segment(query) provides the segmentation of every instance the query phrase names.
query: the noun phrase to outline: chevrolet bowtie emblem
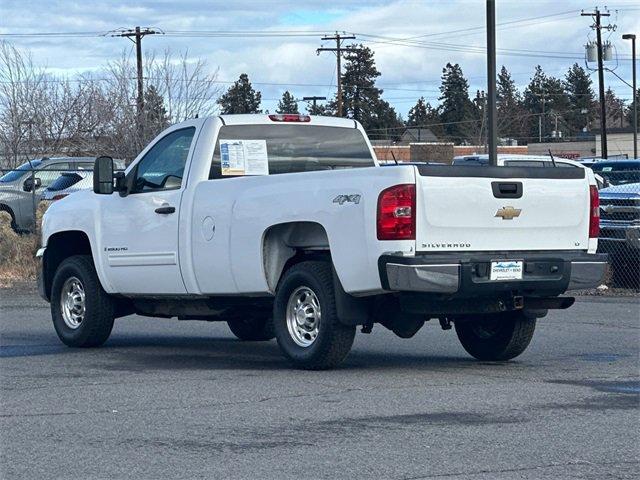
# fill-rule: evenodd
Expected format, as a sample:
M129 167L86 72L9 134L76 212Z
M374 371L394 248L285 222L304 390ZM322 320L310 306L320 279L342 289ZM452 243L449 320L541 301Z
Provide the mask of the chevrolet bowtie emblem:
M520 216L521 209L517 209L511 206L507 206L501 208L496 212L495 217L500 217L504 220L512 220L512 219Z

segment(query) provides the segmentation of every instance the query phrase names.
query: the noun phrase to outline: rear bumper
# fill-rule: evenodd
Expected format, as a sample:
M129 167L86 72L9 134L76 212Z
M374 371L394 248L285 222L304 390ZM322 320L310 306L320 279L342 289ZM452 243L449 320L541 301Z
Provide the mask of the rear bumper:
M607 255L562 251L558 252L512 252L507 254L495 252L425 254L412 257L389 255L381 256L378 263L382 286L387 290L405 292L421 292L464 297L483 296L494 296L502 292L520 295L535 296L557 296L568 290L574 290L590 288L600 285L605 273ZM511 281L489 281L489 271L491 262L497 260L524 260L523 280Z

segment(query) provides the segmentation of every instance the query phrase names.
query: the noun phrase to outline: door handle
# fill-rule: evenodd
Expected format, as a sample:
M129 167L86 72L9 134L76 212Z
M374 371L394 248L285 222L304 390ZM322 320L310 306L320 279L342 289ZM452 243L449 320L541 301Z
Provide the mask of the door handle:
M171 206L163 206L155 209L155 213L162 214L171 214L175 212L175 207Z

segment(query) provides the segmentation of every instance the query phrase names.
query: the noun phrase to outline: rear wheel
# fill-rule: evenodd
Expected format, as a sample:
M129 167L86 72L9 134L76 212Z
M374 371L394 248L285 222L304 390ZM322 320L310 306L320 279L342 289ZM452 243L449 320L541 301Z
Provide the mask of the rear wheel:
M115 315L115 302L103 289L97 276L91 256L85 255L77 255L65 259L57 269L52 283L51 300L51 310L54 327L61 341L68 346L77 347L95 347L103 344L109 337L113 326Z
M484 315L479 318L466 318L460 319L455 322L456 333L464 349L471 355L479 360L500 361L508 360L516 357L525 351L529 344L535 331L536 319L526 316L524 312L507 312L498 314Z
M317 261L308 261L294 265L283 276L278 286L274 303L274 324L277 341L283 353L297 367L305 369L325 369L337 366L349 353L355 337L356 326L347 326L340 323L337 316L331 268L329 262Z
M241 319L236 319L227 321L228 326L231 331L239 340L246 341L267 341L272 339L276 336L273 327L273 323L268 316L262 316L260 317L249 317Z

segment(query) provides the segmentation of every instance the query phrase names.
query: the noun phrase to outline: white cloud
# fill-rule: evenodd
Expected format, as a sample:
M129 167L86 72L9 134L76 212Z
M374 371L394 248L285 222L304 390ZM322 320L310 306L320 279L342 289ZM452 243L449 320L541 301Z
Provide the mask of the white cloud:
M58 2L3 0L3 21L0 32L71 31L103 31L136 25L153 26L167 30L226 30L303 29L328 33L339 30L386 37L403 38L421 35L420 41L430 42L421 48L371 42L375 37L358 37L375 50L378 69L383 73L378 83L385 89L384 95L403 115L421 94L431 100L437 99L442 67L448 62L460 63L471 84L471 91L486 87L485 55L466 51L449 51L433 43L482 47L485 41L482 27L484 23L484 1L343 1L337 10L318 0L283 1L237 0L233 2L165 1L142 1L135 4L104 1L83 2L64 0ZM266 99L275 99L286 89L299 96L333 94L335 59L328 53L317 56L315 50L322 43L318 37L237 38L187 38L154 36L143 39L144 49L189 49L190 56L205 57L211 69L220 68L220 79L233 81L243 72L247 73ZM497 1L497 19L499 23L575 10L564 15L499 27L497 38L499 48L581 53L589 31L590 19L579 16L579 10L593 7L584 1ZM57 72L73 73L98 67L117 57L129 44L122 38L30 38L10 39L19 46L32 49L35 61ZM562 75L574 60L565 59L499 55L498 63L507 65L518 84L525 85L538 62L548 74ZM610 18L619 25L612 38L620 53L628 53L628 42L620 41L620 33L628 32L640 33L640 9L636 0L617 0L616 5L620 12ZM608 74L606 82L624 98L631 98L630 89ZM616 73L626 78L630 77L630 61L621 62ZM273 110L276 100L265 100L264 107ZM446 35L427 36L455 30L464 30ZM290 85L263 85L270 83L285 83Z

